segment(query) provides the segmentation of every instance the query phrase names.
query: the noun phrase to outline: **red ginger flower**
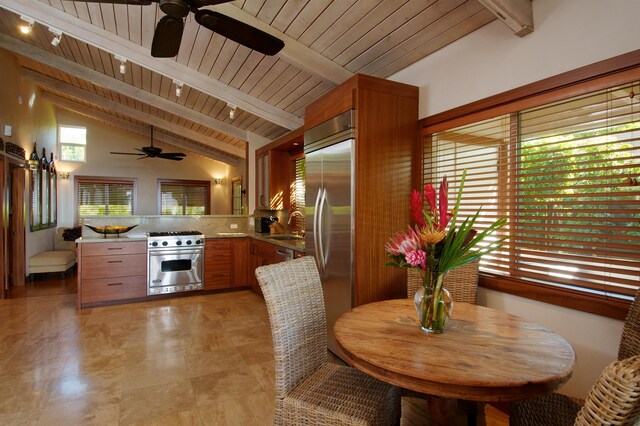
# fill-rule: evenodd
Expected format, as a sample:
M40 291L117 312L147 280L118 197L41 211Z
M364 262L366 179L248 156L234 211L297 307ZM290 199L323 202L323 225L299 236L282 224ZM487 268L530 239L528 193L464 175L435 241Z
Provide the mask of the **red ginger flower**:
M422 199L418 191L414 189L411 194L410 201L410 211L411 217L419 227L424 227L426 224L422 211Z

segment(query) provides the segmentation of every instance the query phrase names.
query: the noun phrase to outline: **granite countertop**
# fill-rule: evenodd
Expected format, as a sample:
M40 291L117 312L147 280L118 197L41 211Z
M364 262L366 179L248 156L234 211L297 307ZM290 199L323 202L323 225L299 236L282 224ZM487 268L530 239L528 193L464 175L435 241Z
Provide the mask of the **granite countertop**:
M289 234L264 234L251 231L247 232L229 232L209 233L205 234L205 238L209 239L228 238L237 238L248 237L263 241L293 250L303 252L305 251L305 239ZM74 241L77 243L93 243L116 242L123 242L144 241L148 240L146 234L137 233L130 233L132 234L107 235L105 239L102 235L96 236L82 237Z

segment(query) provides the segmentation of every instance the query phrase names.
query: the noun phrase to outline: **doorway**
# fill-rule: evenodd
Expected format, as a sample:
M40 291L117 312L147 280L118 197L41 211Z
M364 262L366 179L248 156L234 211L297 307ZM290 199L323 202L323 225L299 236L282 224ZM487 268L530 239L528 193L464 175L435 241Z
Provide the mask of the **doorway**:
M241 215L245 214L244 204L244 196L246 192L242 187L242 177L236 177L232 179L232 215Z

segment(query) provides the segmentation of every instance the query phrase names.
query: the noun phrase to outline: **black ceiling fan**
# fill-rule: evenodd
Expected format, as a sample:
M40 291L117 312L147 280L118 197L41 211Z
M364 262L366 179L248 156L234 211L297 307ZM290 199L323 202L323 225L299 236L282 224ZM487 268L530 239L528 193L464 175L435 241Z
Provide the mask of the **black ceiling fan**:
M277 54L284 46L283 41L269 34L242 22L213 11L207 9L199 10L203 7L226 3L233 0L75 0L77 1L116 4L139 5L150 5L158 2L161 10L166 14L157 23L152 43L151 52L152 57L173 57L177 55L179 50L184 27L183 19L190 12L194 13L196 22L210 30L247 47L269 56Z
M153 142L153 126L151 126L151 142L150 146L139 148L134 148L140 153L116 152L110 152L110 154L125 155L130 155L141 156L137 159L152 158L159 158L177 161L181 161L187 155L183 153L163 153L161 148L154 147Z

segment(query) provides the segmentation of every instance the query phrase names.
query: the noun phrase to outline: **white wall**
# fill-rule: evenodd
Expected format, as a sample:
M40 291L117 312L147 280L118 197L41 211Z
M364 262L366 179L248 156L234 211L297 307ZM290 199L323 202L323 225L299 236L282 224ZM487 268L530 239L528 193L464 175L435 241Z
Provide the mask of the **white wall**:
M420 86L420 117L422 118L567 71L640 48L640 27L637 20L640 15L640 0L533 0L535 31L523 38L516 37L502 22L496 21L394 75L389 79ZM546 326L564 336L572 345L578 356L572 379L562 388L562 392L573 396L584 397L604 366L617 357L617 349L622 328L621 321L559 307L481 288L479 297L482 304L510 312Z
M211 214L216 215L231 214L231 178L242 175L245 182L244 160L239 168L180 149L154 141L154 145L168 152L187 152L187 157L181 161L174 161L150 158L141 160L134 156L112 155L110 151L123 152L135 152L135 148L149 145L151 139L120 130L87 117L62 109L56 109L58 124L82 126L87 127L87 163L57 162L58 171L69 171L71 176L66 180L59 179L59 226L72 226L74 222L74 180L76 175L137 178L137 202L136 215L154 215L159 214L157 207L157 180L161 178L172 179L205 180L211 181ZM217 185L213 183L213 178L223 178L223 185Z

